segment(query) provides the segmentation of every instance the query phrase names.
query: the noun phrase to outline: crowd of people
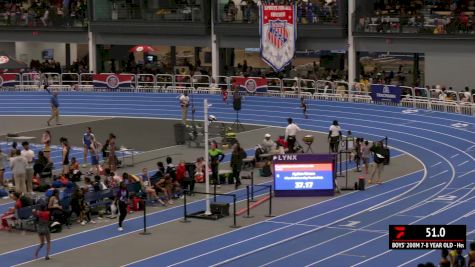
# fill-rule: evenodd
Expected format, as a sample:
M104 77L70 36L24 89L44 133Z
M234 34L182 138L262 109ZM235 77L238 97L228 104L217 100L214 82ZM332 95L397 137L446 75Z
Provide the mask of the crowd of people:
M453 0L449 1L376 1L374 5L374 13L369 16L361 16L356 30L368 32L393 33L416 33L439 34L475 34L474 27L475 19L474 15L475 7L472 1L460 1Z
M450 250L444 249L441 250L441 257L438 265L431 262L423 263L418 264L417 267L437 267L435 266L444 267L475 267L475 240L469 244L469 252L465 255L463 255L463 250L459 249Z
M302 24L321 23L338 23L338 1L332 0L300 0L296 1L278 0L240 0L239 2L235 0L230 0L222 6L221 21L226 22L257 23L259 16L259 7L263 4L295 5L297 9L297 22Z
M87 25L87 0L81 0L50 1L42 0L17 0L15 1L2 1L0 4L0 16L6 25L15 26L44 27L58 26L67 27L83 27Z

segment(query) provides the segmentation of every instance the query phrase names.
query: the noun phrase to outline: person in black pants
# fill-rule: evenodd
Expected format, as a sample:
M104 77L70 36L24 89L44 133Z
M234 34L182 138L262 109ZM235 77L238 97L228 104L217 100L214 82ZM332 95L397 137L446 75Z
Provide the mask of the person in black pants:
M288 125L286 128L285 133L285 137L287 141L288 145L288 153L295 153L296 136L299 131L301 131L301 129L294 123L292 118L288 118L287 121L288 121Z
M219 187L220 182L219 179L219 163L224 159L225 155L216 147L218 146L216 141L212 141L211 145L211 149L209 151L209 155L211 170L212 171L211 180Z
M125 219L127 215L127 205L129 197L129 193L127 189L125 182L121 182L119 188L119 190L116 197L116 202L118 207L119 213L119 226L118 231L123 231L123 222Z
M239 143L236 143L233 150L231 157L231 160L232 174L235 179L235 186L236 190L241 184L240 175L241 168L242 170L243 161L247 156L246 152L242 149Z

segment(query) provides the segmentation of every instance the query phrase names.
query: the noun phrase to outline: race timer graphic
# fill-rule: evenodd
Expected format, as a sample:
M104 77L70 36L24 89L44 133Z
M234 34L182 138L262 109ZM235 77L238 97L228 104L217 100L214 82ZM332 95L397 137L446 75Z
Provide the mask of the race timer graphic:
M389 249L465 249L466 243L466 225L389 225Z

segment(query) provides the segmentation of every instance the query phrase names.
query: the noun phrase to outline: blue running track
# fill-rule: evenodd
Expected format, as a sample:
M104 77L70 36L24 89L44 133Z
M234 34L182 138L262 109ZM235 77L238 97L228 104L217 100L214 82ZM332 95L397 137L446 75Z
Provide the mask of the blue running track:
M374 140L388 136L392 147L411 155L423 165L423 169L361 192L354 192L262 222L171 251L132 263L131 266L290 266L413 266L420 262L432 261L437 262L439 257L437 251L400 251L388 250L387 230L389 224L467 224L468 239L475 239L475 210L474 206L475 190L475 117L420 110L410 114L404 113L402 108L374 105L337 102L309 101L309 119L303 119L298 99L255 97L245 97L240 118L244 123L285 127L285 117L294 117L301 128L326 133L332 120L337 119L345 130L352 130L355 135ZM60 93L61 113L65 115L107 116L118 117L147 117L176 119L180 117L176 94L100 93ZM40 92L31 93L3 92L0 96L0 115L49 115L48 95ZM83 232L54 241L54 253L59 253L135 232L140 230L140 220L130 219L130 226L125 233L115 233L115 225L105 226L95 230ZM234 121L235 115L231 107L222 103L220 96L194 95L198 118L202 116L202 103L206 96L213 105L209 111L223 121ZM0 255L0 262L8 266L31 261L32 246ZM177 207L148 215L152 226L178 219L182 210ZM461 128L452 125L460 122L468 126ZM21 110L16 108L19 101L25 103ZM237 193L242 200L244 193L241 189ZM197 208L199 204L198 200L192 207ZM82 109L87 104L87 111Z

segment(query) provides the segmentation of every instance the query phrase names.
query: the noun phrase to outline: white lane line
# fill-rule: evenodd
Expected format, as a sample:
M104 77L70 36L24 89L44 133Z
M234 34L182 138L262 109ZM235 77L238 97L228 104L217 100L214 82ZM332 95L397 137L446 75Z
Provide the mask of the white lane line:
M451 159L456 157L460 155L458 154L456 154L450 157Z
M430 167L432 168L441 164L443 162L439 162L435 164L431 166Z
M471 146L464 151L471 151L474 147L475 149L475 145L473 145Z
M465 176L471 173L475 172L475 168L474 170L467 172L466 173L459 176L458 178L464 177Z
M428 178L430 179L434 178L447 172L449 171L447 170L445 170L441 172L434 175Z
M393 192L412 185L418 183L413 181L413 183L406 185L401 186L383 193L378 194L362 200L348 204L315 216L310 217L292 224L287 225L283 227L272 230L234 243L211 251L206 252L179 262L176 262L168 266L170 267L178 265L213 253L219 251L253 240L262 236L265 236L279 231L290 227L296 224L331 213L354 205L359 203L364 202L373 198ZM222 262L217 263L210 266L216 266L221 265L254 253L268 248L276 245L284 243L288 241L316 231L330 225L344 221L352 217L365 212L367 210L363 210L356 213L350 215L338 220L321 227L309 230L297 235L274 243L260 248L256 250L245 253L229 259Z
M364 261L363 261L351 266L352 267L357 266L376 258L386 254L392 252L392 250L388 250L384 252L374 256ZM463 218L467 217L466 215L472 212L469 212L462 216L461 216L454 220L448 223L447 225L453 224L455 222ZM398 266L403 266L408 264L408 263L412 262L417 259L422 257L430 253L427 253L417 258ZM411 225L425 218L430 216L431 215L426 215L426 216L411 223L408 225ZM462 203L457 203L456 206L461 204ZM434 250L430 252L431 254ZM474 231L471 232L475 232L475 229Z
M465 161L457 165L457 166L461 166L471 161L466 160L468 161Z
M359 255L349 254L343 253L338 255L342 256L357 257L361 258L365 258L368 256L363 255Z
M314 227L318 227L322 229L338 229L336 230L358 231L374 233L383 234L387 232L387 230L375 230L360 228L350 228L344 227L319 225L309 224L300 224L302 223L297 224L285 222L273 221L265 221L266 223L281 224L285 225L302 226Z

